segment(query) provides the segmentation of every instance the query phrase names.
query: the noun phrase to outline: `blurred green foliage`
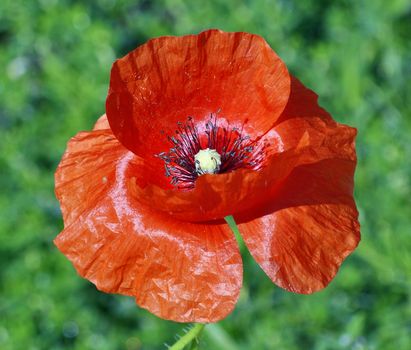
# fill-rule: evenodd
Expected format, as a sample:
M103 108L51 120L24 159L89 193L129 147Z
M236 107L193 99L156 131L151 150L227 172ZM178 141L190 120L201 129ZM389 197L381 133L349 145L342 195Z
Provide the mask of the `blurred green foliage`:
M136 306L131 298L100 293L88 282L78 277L71 265L53 246L52 240L63 227L58 205L53 193L53 174L69 138L80 130L89 129L103 111L112 62L151 37L195 33L214 26L227 31L247 31L262 35L285 61L292 72L320 95L320 102L340 121L357 127L359 164L356 176L356 197L360 208L363 239L358 249L345 263L333 283L322 292L309 296L293 295L274 286L249 256L245 256L245 281L240 300L233 314L219 324L206 327L201 349L411 349L411 97L411 4L409 0L345 0L341 1L311 0L300 1L238 0L187 1L179 0L102 0L86 2L65 0L1 0L0 5L0 329L0 349L164 349L164 342L172 343L174 335L182 329L181 325L159 319Z

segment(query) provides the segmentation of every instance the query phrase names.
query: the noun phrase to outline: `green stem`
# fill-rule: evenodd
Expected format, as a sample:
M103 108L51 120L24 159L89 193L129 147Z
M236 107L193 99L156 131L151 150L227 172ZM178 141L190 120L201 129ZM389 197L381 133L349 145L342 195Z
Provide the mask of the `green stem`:
M227 216L224 218L226 222L229 226L230 228L233 232L235 236L240 249L240 251L242 254L246 253L247 249L246 249L245 245L238 228L234 219L233 216L229 215L231 216Z
M194 341L198 341L199 338L205 326L205 324L199 323L197 323L183 336L174 344L170 347L169 346L169 350L181 350L192 342Z

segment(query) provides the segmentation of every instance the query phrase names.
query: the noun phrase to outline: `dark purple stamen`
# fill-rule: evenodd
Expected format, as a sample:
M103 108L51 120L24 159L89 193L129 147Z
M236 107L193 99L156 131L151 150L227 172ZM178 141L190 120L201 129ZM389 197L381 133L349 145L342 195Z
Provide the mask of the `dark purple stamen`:
M250 140L248 136L243 135L243 127L240 129L233 127L217 125L217 115L212 113L208 122L206 122L204 134L200 134L193 121L193 117L188 117L186 123L178 122L175 136L169 136L167 137L172 146L168 152L162 152L156 155L164 161L165 171L165 176L171 178L170 183L180 189L192 189L198 176L196 169L195 156L200 150L209 148L217 151L221 157L221 164L218 173L225 173L233 171L240 168L246 168L256 170L260 169L263 163L265 146Z

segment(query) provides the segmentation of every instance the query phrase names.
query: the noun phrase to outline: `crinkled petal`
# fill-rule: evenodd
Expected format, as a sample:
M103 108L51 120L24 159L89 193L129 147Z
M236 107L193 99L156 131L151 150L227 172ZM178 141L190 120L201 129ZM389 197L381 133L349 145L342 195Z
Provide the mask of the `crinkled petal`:
M268 150L269 154L283 152L309 143L312 147L318 147L325 146L334 148L336 153L346 152L346 155L355 160L355 149L353 145L349 147L343 147L350 138L352 141L356 133L356 129L338 123L334 121L328 112L318 105L318 95L306 87L296 78L291 75L291 93L287 105L282 114L278 119L271 130L262 138L262 142L267 142L271 145Z
M281 183L268 189L266 193L266 201L250 210L235 216L241 233L252 255L271 279L282 288L299 293L312 293L325 287L333 278L342 262L356 247L360 239L358 214L353 197L353 179L356 162L355 146L354 141L356 133L355 129L336 123L317 103L317 95L305 87L293 77L290 98L286 108L274 127L266 137L271 140L278 140L271 150L274 154L286 154L292 150L309 150L308 154L297 161L293 169Z
M67 150L56 172L56 193L61 205L64 218L65 228L55 240L57 246L73 264L80 275L95 284L98 289L107 292L135 296L137 304L162 318L182 322L214 322L227 316L233 309L238 298L242 282L242 261L233 235L225 223L209 223L195 224L178 221L167 215L160 214L141 204L129 192L131 174L145 169L143 160L124 148L107 128L89 132L81 132L69 142Z
M356 158L354 142L356 134L356 129L335 122L324 109L318 106L316 94L302 85L297 79L293 78L290 99L278 122L265 136L263 141L271 144L267 151L267 161L263 168L258 171L243 169L224 174L200 176L196 181L195 187L192 191L166 190L152 182L145 186L136 186L133 191L140 200L182 220L197 221L216 219L229 215L246 211L265 203L271 192L276 190L292 171L298 166L315 163L325 159L347 159L355 162ZM138 178L135 183L140 184Z
M265 204L249 212L235 216L245 243L253 256L269 277L279 286L290 291L300 293L312 293L326 287L337 272L342 262L356 247L360 239L358 213L352 196L355 161L343 159L328 159L313 164L297 167Z
M113 132L123 145L137 154L147 159L153 158L155 154L168 151L170 146L166 136L174 136L178 122L185 122L188 117L193 117L197 124L208 120L211 113L219 112L219 118L224 119L234 127L244 127L244 132L253 138L260 136L269 130L284 109L290 93L290 79L286 66L269 46L264 39L259 36L247 33L227 33L217 30L209 30L196 35L190 35L179 37L162 37L150 40L114 63L111 73L109 94L106 103L106 112Z

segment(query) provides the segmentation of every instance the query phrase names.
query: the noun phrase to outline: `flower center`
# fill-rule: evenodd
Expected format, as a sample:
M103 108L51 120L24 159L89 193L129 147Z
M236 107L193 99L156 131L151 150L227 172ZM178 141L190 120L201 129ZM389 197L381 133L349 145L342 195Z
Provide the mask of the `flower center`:
M208 174L213 174L217 173L220 169L221 163L221 157L219 153L214 149L205 148L201 150L194 156L195 162L196 173L199 175Z
M180 189L190 189L194 188L196 179L200 176L206 174L220 174L230 172L242 168L258 170L262 167L264 159L264 152L266 145L256 141L252 141L248 136L243 134L243 130L235 127L230 127L229 123L217 123L217 118L216 114L211 114L209 120L203 125L195 124L192 117L188 117L186 123L178 122L175 135L166 135L171 145L169 151L160 153L155 155L164 161L165 171L165 176L170 178L170 183Z

